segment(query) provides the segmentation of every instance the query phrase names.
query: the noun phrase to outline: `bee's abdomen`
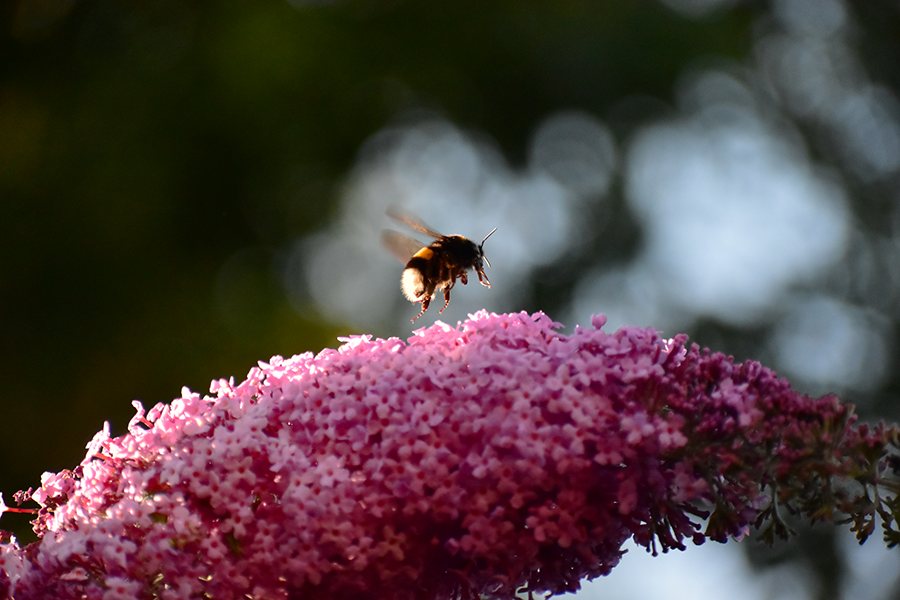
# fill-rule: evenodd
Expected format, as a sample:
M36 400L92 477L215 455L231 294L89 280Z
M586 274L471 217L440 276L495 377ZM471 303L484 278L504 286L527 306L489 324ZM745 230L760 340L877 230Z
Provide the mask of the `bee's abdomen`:
M429 266L428 258L431 258L432 251L427 248L424 248L408 262L401 279L401 289L405 297L411 302L421 301L425 295L430 296L435 290L426 290L426 277ZM428 257L423 257L423 253L428 253Z

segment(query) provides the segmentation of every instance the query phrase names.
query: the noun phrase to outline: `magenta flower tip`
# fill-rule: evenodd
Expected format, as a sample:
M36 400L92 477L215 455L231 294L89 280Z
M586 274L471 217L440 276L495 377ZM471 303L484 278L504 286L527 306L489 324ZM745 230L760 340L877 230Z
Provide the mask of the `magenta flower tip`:
M42 507L34 526L41 539L30 547L0 544L0 592L11 598L186 598L191 597L430 598L513 597L518 589L558 593L578 589L580 579L607 574L618 562L628 537L654 551L746 534L750 525L778 520L767 498L815 468L817 476L860 475L860 465L841 458L862 444L883 449L886 429L867 436L851 426L850 409L831 398L817 400L802 396L757 363L735 364L727 357L686 346L686 335L664 340L651 329L625 328L606 334L603 315L566 337L544 313L491 314L480 310L455 328L441 322L415 331L409 341L350 335L338 349L260 362L244 381L214 380L206 397L183 388L181 398L146 411L138 401L126 435L111 438L108 423L88 445L88 457L73 471L46 474L31 498Z

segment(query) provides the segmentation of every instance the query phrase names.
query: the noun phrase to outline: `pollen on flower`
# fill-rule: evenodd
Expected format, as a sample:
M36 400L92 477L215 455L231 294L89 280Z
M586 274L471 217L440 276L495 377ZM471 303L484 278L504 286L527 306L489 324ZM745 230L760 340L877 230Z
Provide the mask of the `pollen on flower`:
M607 574L618 562L628 537L652 550L684 549L684 542L743 535L769 506L763 482L795 481L792 451L818 456L824 472L841 475L840 452L859 445L878 446L890 431L853 429L850 409L831 398L816 400L802 396L757 363L734 364L730 358L688 346L685 335L663 340L654 330L626 328L606 334L602 315L565 337L545 314L488 314L482 310L455 328L442 323L416 331L408 341L351 336L337 349L260 362L242 382L217 378L206 397L184 389L180 398L146 411L138 401L126 435L112 439L108 425L92 439L84 462L73 471L43 474L41 487L29 495L42 508L33 526L41 539L25 549L12 542L0 545L0 588L18 600L45 598L309 597L362 599L513 598L518 590L560 593L577 588L577 580ZM728 514L702 533L699 518L720 507Z

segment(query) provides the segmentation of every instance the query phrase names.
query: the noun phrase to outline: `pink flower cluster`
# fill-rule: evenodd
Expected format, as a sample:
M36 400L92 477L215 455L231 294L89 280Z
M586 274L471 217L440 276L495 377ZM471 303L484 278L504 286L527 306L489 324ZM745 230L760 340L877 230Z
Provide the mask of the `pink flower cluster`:
M262 362L243 382L214 381L206 398L184 389L183 397L145 412L139 403L128 434L113 439L106 428L90 443L86 459L73 471L46 473L32 498L42 507L34 525L41 539L23 549L14 543L0 544L0 598L121 598L397 598L512 597L517 590L561 592L578 589L580 579L607 574L618 562L626 539L663 550L744 533L771 505L766 494L815 475L827 489L830 476L854 474L867 466L840 458L860 444L881 448L885 432L851 428L850 410L832 398L815 400L799 395L770 371L752 362L736 366L730 358L687 347L684 335L667 341L652 330L625 328L610 335L600 330L605 318L595 317L594 326L563 337L545 315L476 313L456 329L438 322L408 340L349 337L339 349Z

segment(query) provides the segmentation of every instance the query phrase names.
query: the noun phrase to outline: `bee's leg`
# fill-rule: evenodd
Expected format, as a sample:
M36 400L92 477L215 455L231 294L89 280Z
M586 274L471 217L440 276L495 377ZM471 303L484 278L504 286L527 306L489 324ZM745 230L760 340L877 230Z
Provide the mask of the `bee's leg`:
M448 305L450 300L450 293L452 286L452 285L449 286L445 288L444 287L443 293L445 298L445 302L444 306L440 309L439 314L443 312L444 308L445 310Z
M450 299L450 293L455 284L455 277L450 279L449 283L445 285L443 289L443 293L445 298L445 304L438 313L442 313L444 309L448 306Z
M422 308L419 314L412 318L410 322L414 322L418 318L424 314L427 310L430 304L431 300L433 296L425 296L422 301Z
M467 277L467 273L468 272L464 271L459 275L459 277L463 285L467 285L468 278Z
M486 275L483 271L477 271L478 276L481 283L483 285L489 288L491 287L491 283Z

